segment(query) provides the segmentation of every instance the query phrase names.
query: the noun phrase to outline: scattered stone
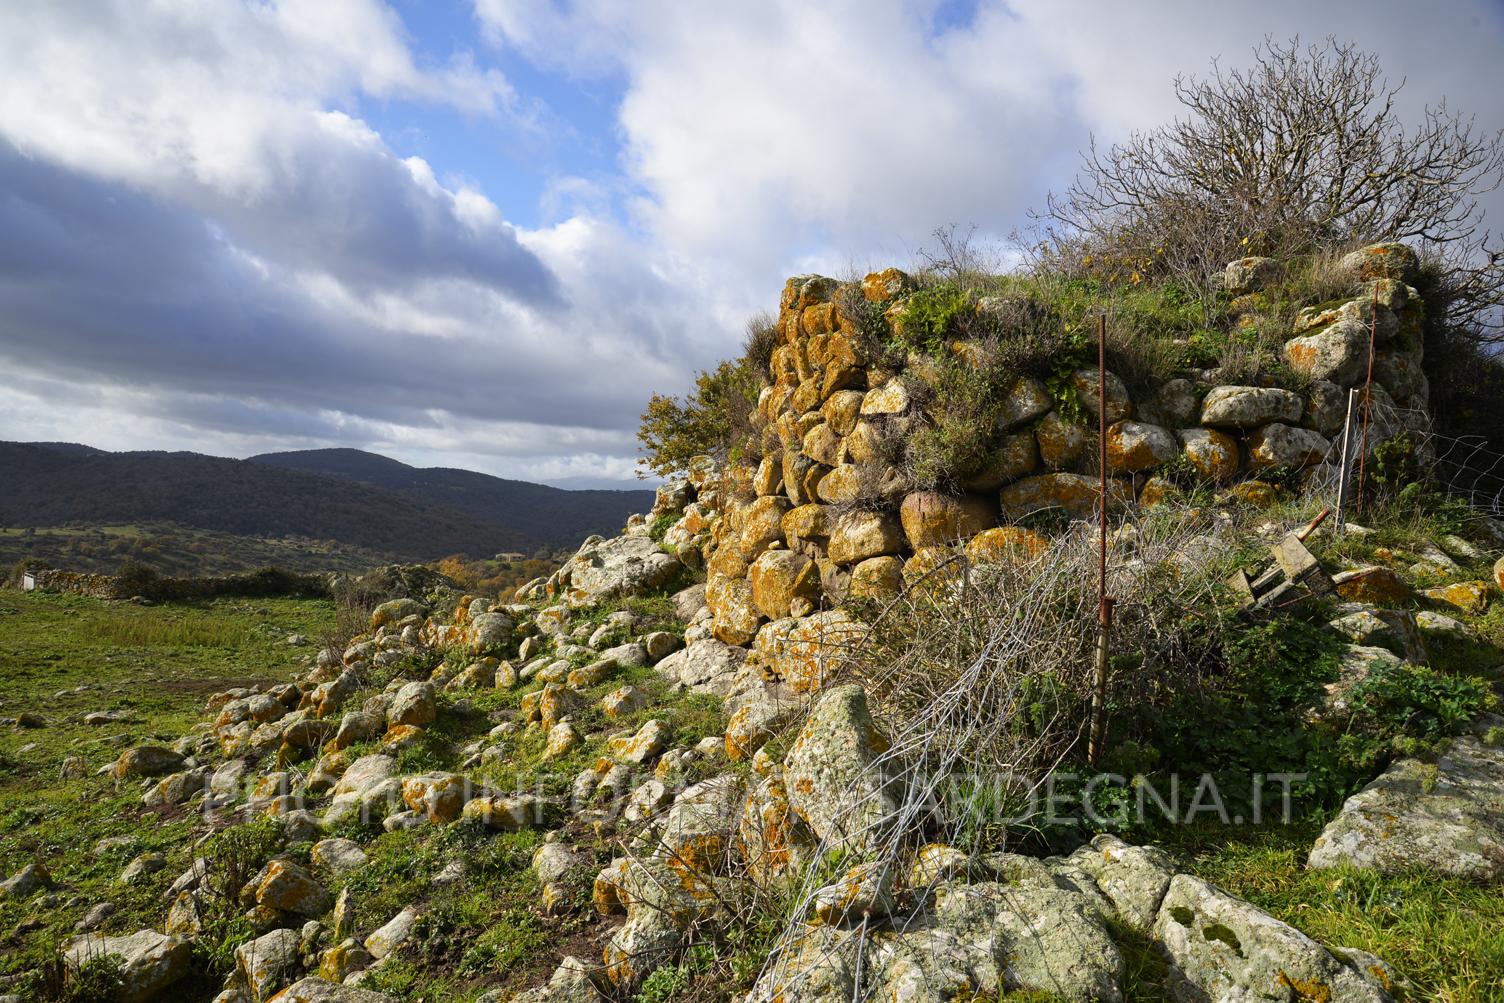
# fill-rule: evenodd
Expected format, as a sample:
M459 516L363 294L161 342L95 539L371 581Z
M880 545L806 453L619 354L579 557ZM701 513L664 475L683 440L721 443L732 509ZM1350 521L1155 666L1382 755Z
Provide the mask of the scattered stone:
M9 878L0 883L0 900L13 900L26 898L38 891L51 885L51 877L40 863L32 863L24 866Z
M160 852L149 852L140 855L133 859L120 874L116 881L123 884L133 884L145 877L163 869L166 865L166 857Z
M412 937L420 914L415 907L410 906L403 909L385 924L367 937L364 943L366 950L377 960L383 959L401 949Z
M325 868L337 874L357 870L367 862L368 857L364 850L353 841L345 838L332 838L319 841L311 848L311 861L316 866Z
M299 933L291 929L275 929L243 944L235 949L236 971L241 981L247 988L254 1003L264 1003L296 977L300 966Z
M187 974L190 968L192 951L191 944L185 939L145 929L126 936L108 937L91 934L72 940L63 954L64 963L75 973L92 959L112 955L120 958L122 982L118 997L121 1003L144 1003L157 997L168 987Z

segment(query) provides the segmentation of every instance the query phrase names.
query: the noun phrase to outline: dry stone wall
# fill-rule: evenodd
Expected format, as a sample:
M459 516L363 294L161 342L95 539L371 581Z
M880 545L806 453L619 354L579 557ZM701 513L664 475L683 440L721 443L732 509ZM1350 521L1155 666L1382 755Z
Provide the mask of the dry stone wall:
M657 511L684 511L663 542L688 565L705 568L713 635L725 644L750 645L766 625L838 605L851 596L885 597L936 564L938 549L964 542L973 558L998 557L1012 547L1036 548L1037 537L1011 524L1047 508L1085 518L1096 508L1098 374L1094 368L1071 373L1072 409L1040 379L1022 376L1008 389L999 412L994 447L981 470L967 472L962 493L914 490L885 458L884 443L928 422L912 372L893 373L863 357L861 335L843 308L843 286L821 275L789 278L781 295L770 385L761 391L753 420L764 451L758 464L734 463L718 478L707 463L661 494ZM1166 381L1136 398L1113 372L1106 375L1107 451L1113 507L1158 504L1175 490L1161 472L1172 463L1255 503L1276 493L1262 478L1311 472L1332 459L1333 441L1343 426L1349 388L1364 384L1372 329L1375 406L1388 413L1424 416L1429 392L1422 366L1421 301L1413 285L1419 259L1403 244L1380 244L1349 254L1338 266L1351 279L1349 298L1300 311L1284 349L1289 368L1304 377L1299 387L1229 385L1212 369ZM1228 264L1224 278L1235 317L1260 310L1261 292L1282 270L1271 258L1248 258ZM860 297L883 309L891 327L901 331L909 276L889 268L861 280ZM946 347L964 360L970 346L955 341Z

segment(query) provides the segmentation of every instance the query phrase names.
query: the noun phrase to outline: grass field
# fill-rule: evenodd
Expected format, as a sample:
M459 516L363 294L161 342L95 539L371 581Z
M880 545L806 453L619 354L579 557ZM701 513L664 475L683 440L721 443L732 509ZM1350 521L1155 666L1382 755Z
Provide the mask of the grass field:
M114 933L161 925L167 906L163 891L188 866L193 838L193 817L154 814L144 809L134 785L121 790L94 772L114 759L120 746L145 742L171 744L200 720L206 695L229 686L287 680L315 649L289 646L286 636L298 632L316 640L334 624L333 604L323 600L227 599L201 603L140 606L70 596L0 590L0 717L32 712L46 720L42 728L0 728L0 875L8 876L34 859L48 869L56 883L50 898L34 898L22 904L0 901L0 976L22 974L52 955L84 912L99 902L112 902L117 910L102 929ZM167 866L137 883L122 885L115 880L129 860L149 850L164 853ZM62 781L58 774L67 756L80 756L88 766L85 780ZM95 726L83 724L80 717L94 711L124 711L127 721ZM213 998L218 983L182 989L184 999ZM102 853L92 852L99 839L126 836L128 843Z

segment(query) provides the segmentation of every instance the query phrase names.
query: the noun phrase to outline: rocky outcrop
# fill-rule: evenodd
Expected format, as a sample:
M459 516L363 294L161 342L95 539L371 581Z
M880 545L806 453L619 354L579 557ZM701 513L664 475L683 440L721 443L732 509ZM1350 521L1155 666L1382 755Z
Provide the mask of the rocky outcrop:
M1422 868L1445 874L1487 881L1504 880L1504 749L1489 746L1473 735L1455 739L1434 764L1403 758L1345 803L1340 813L1320 834L1308 856L1308 867L1325 868L1346 865L1391 872Z

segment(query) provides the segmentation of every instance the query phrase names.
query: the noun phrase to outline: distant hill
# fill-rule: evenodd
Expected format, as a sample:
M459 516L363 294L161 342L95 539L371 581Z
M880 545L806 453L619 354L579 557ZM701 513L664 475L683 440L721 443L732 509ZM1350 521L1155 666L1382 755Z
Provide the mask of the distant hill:
M557 546L573 547L592 533L618 533L629 514L650 509L655 493L644 490L565 490L527 482L504 479L472 471L443 467L417 468L378 454L352 449L338 448L261 454L249 458L248 462L341 478L404 492L427 502L452 507L480 520L498 521L520 534Z
M321 450L236 460L186 452L107 452L68 443L0 443L0 524L12 527L169 523L243 536L322 539L406 560L430 560L453 553L484 557L499 552L573 547L591 533L618 532L629 513L649 508L652 492L566 491L459 470L419 470L378 455L352 450Z

